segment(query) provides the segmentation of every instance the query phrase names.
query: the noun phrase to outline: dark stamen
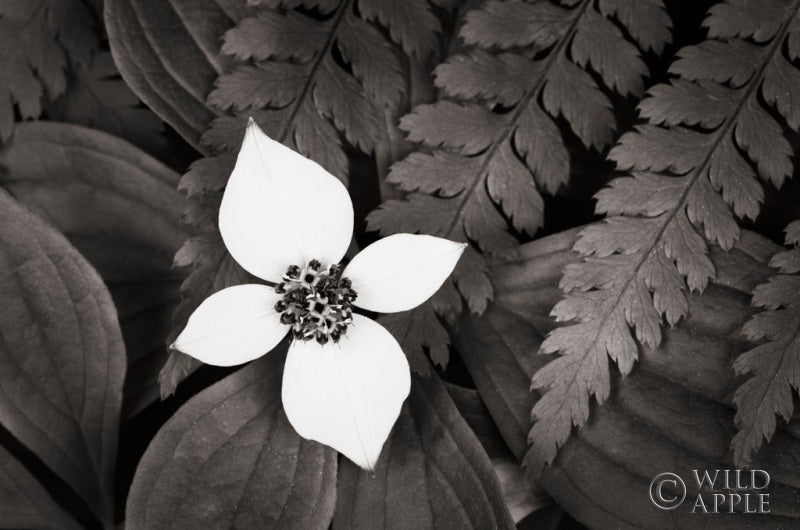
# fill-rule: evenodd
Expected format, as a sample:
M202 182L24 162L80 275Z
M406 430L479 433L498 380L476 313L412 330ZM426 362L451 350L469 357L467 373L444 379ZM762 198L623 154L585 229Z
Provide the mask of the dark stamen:
M293 265L288 268L286 275L293 279L298 278L300 274L301 270L299 266L295 265Z
M346 334L348 326L352 323L352 301L356 296L349 278L339 278L342 268L338 265L332 265L323 270L320 260L311 260L304 267L293 265L288 268L282 282L275 287L275 291L283 296L275 305L275 310L281 313L280 319L283 324L291 326L291 333L295 340L307 341L313 339L319 343L338 342L341 337Z

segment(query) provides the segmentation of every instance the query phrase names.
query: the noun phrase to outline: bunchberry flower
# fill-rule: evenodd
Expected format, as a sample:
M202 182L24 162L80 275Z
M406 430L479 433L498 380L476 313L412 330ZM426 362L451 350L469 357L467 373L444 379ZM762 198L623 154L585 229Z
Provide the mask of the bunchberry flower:
M225 244L233 258L248 272L275 285L247 284L226 288L211 295L193 313L172 347L211 365L230 366L247 362L270 352L289 332L292 336L283 375L282 399L287 418L299 435L333 447L366 470L373 468L410 389L409 366L399 344L384 327L353 309L384 313L410 310L431 297L451 273L466 245L427 235L399 234L389 236L365 248L343 267L339 264L350 244L353 228L353 207L345 186L319 165L266 136L251 119L221 203L218 224Z

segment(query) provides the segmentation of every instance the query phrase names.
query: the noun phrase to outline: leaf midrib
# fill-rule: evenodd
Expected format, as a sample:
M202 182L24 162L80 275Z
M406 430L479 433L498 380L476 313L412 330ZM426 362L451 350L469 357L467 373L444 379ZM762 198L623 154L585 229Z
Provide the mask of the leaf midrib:
M502 133L497 137L483 157L481 164L476 172L472 182L462 195L452 220L444 233L444 238L449 238L459 224L459 220L463 218L467 204L476 191L478 187L483 181L489 165L494 156L516 128L519 119L532 100L538 97L546 82L549 72L553 65L560 56L575 33L579 22L590 5L591 0L583 0L582 5L575 9L575 15L566 32L553 50L548 56L542 69L541 74L535 85L522 97L503 129Z
M765 59L751 77L742 97L733 112L719 129L712 145L704 157L702 162L694 171L675 205L666 215L657 233L652 242L642 254L632 273L623 284L609 311L604 317L591 344L595 346L600 331L617 308L621 299L626 293L634 278L638 277L641 268L661 241L667 228L674 219L678 212L685 208L687 197L705 170L721 142L725 139L738 120L740 112L761 83L764 72L774 57L775 52L786 36L789 26L794 19L800 6L800 0L796 0L793 8L794 14L784 21L765 54Z
M662 224L652 242L641 255L632 272L620 288L612 304L595 329L592 341L588 343L582 356L584 360L589 353L596 348L601 330L605 329L607 322L619 308L620 301L627 292L634 279L638 277L639 272L644 264L661 241L664 233L679 211L686 207L685 202L689 193L703 173L715 151L737 121L742 108L760 85L764 71L771 61L776 51L786 36L789 26L794 19L800 6L800 0L795 0L793 7L794 14L785 20L773 39L762 63L751 77L743 96L733 112L718 131L714 142L702 162L695 170L688 181L675 206L667 213ZM567 386L569 391L578 381L578 377L572 377Z
M338 7L325 43L315 58L311 66L303 88L299 96L295 101L294 106L279 135L278 139L281 143L285 143L286 139L299 112L313 85L317 74L323 61L329 54L336 39L338 30L353 0L343 0Z

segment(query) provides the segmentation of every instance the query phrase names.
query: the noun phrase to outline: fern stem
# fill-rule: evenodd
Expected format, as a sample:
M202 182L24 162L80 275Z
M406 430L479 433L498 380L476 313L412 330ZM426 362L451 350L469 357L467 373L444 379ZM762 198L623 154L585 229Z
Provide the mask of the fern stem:
M764 60L751 78L743 94L735 109L718 130L716 138L701 163L694 171L674 207L666 214L665 218L652 242L642 254L629 276L621 286L608 312L604 315L600 325L596 327L595 335L589 344L593 345L597 343L599 335L615 311L633 281L638 275L641 268L661 241L667 228L681 209L685 208L688 195L698 180L704 173L714 153L724 138L729 134L742 108L755 93L761 82L764 71L786 36L789 26L794 19L800 7L800 0L796 0L793 7L794 15L785 21L771 43ZM574 378L570 383L571 386L576 382Z
M520 117L532 100L538 99L539 95L545 84L549 70L564 51L568 42L572 39L580 20L593 0L583 0L582 4L576 10L576 15L565 33L548 56L546 60L540 76L535 85L528 90L521 99L508 120L502 132L487 150L471 184L466 189L459 201L456 214L448 226L443 237L449 238L458 225L465 212L466 205L470 198L481 183L491 161L500 147L509 137L515 128Z
M376 172L381 202L392 199L399 199L405 195L402 190L387 181L390 168L393 164L408 155L412 148L411 144L398 126L398 118L420 104L428 103L434 100L434 89L430 74L425 64L409 56L404 56L405 70L407 71L405 93L408 97L396 108L391 109L387 108L382 109L384 122L383 137L375 142Z
M766 68L786 36L789 26L794 19L800 7L800 0L795 0L793 9L794 15L785 21L771 43L764 60L749 81L742 97L733 111L724 124L720 127L712 145L705 156L702 162L693 173L675 206L668 212L653 242L642 255L634 270L634 274L627 280L615 302L615 306L628 286L643 264L661 240L666 229L680 210L686 206L685 202L690 192L700 177L705 171L714 153L722 141L730 132L743 107L756 91L762 81L762 77Z
M314 83L316 74L325 58L330 52L337 36L337 32L346 13L352 4L353 0L343 0L337 9L335 16L332 22L332 26L323 47L315 58L310 69L310 73L306 79L304 86L299 96L296 100L291 113L284 124L278 139L281 143L285 142L287 135L291 129L290 124L293 123L305 100L309 94Z

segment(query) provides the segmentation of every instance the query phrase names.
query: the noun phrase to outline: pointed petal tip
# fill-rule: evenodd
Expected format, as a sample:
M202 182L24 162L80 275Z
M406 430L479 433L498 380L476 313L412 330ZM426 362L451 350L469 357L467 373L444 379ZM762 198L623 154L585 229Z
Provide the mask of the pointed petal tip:
M218 218L220 233L227 249L239 265L258 278L278 283L289 264L301 264L313 258L328 264L338 263L345 254L353 234L353 206L347 189L342 182L314 161L267 135L250 116L236 163L224 191Z
M372 476L374 477L375 475L375 470L377 462L367 462L366 465L362 463L356 463L362 470L368 473Z
M340 348L322 347L313 342L294 342L290 348L284 371L282 391L283 407L290 424L301 437L317 441L337 450L365 471L374 474L380 455L410 391L411 377L407 360L398 343L388 331L374 321L360 315L354 315L355 324L348 334L350 340Z

